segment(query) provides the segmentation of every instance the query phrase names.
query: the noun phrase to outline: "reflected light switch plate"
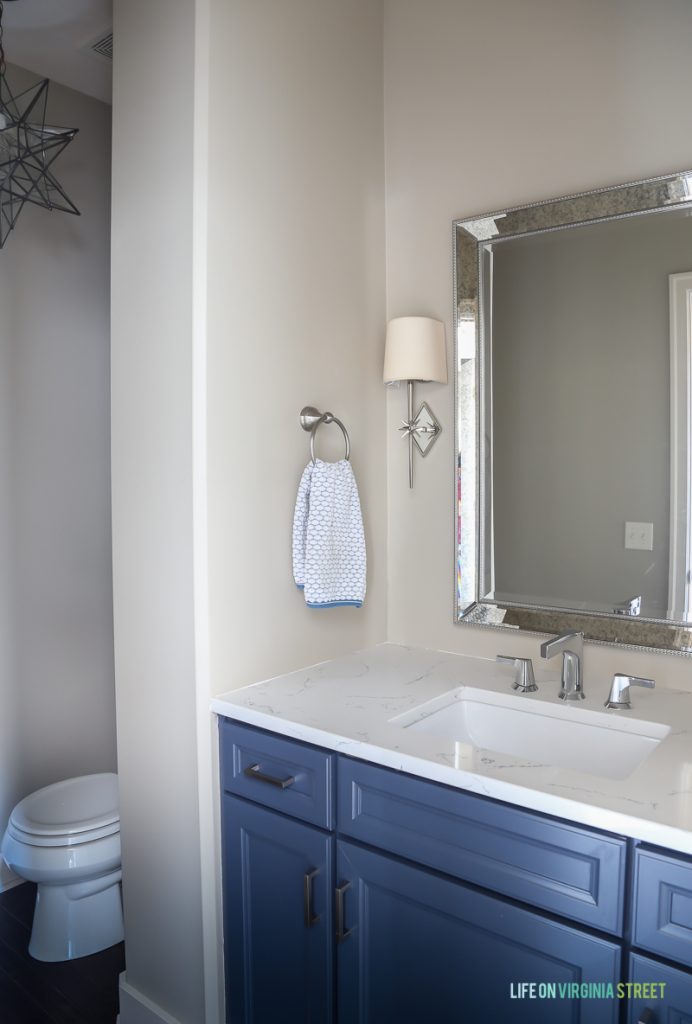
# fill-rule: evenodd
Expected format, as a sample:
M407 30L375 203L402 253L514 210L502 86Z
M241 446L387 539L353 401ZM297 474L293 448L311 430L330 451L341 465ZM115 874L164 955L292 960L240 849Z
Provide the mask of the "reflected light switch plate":
M625 548L628 549L653 551L653 523L625 522Z

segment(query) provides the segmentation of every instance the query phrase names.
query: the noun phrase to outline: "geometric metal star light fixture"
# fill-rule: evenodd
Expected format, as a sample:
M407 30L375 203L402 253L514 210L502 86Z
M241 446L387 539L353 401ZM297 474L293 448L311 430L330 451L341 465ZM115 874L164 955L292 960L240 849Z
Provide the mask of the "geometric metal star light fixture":
M79 211L68 197L50 169L54 161L75 136L78 130L46 125L46 111L49 80L45 79L16 95L13 94L5 78L6 69L2 38L2 22L3 4L0 0L0 249L4 245L26 202L46 208L79 215Z

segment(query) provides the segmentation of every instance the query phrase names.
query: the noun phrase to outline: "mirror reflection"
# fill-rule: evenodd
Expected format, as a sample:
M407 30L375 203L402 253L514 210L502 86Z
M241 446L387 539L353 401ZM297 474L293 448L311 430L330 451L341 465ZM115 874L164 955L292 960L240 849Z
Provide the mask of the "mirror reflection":
M457 224L458 462L458 592L460 617L540 628L509 608L535 608L629 620L688 623L692 616L692 495L690 465L692 454L692 213L685 175L577 197ZM470 407L476 420L477 440L469 429ZM478 358L472 341L478 324ZM641 642L654 646L650 632Z

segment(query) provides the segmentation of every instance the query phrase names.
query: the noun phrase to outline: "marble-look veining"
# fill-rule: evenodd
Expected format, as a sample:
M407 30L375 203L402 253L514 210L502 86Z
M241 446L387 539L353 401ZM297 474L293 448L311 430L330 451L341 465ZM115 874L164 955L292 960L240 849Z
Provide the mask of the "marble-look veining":
M452 690L471 686L498 693L511 693L512 669L486 659L384 643L370 649L290 673L213 698L210 705L215 713L430 780L683 852L692 855L692 692L664 689L633 691L633 707L628 711L607 711L608 718L617 729L623 717L668 725L672 730L653 752L624 780L615 780L485 749L465 747L461 760L454 740L404 728L392 720ZM586 675L586 699L577 705L561 705L576 718L585 709L602 712L610 681ZM538 693L523 694L520 699L558 704L558 676L537 668ZM584 763L587 768L589 753L584 749Z

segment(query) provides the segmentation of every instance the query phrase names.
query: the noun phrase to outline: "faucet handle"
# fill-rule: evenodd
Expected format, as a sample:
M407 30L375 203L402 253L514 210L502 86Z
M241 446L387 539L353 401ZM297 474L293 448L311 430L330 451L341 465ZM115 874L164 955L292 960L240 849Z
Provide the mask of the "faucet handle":
M621 709L626 709L631 708L630 687L634 685L649 688L655 688L655 681L651 679L633 676L618 673L614 675L609 696L604 705L606 708Z
M497 655L495 660L501 663L514 665L515 669L515 678L512 685L514 689L523 692L533 692L538 690L534 674L532 659L511 656Z

